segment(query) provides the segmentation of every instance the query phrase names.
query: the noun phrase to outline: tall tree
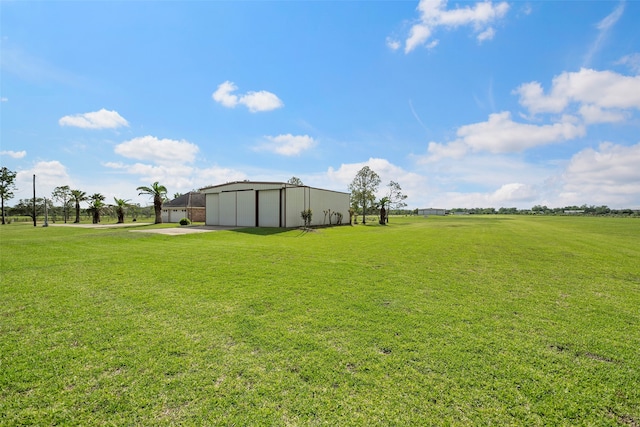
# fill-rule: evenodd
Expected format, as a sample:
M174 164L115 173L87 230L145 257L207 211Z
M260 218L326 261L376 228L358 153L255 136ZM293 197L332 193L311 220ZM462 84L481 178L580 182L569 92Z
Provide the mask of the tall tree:
M303 186L304 185L301 179L297 177L294 176L288 180L287 183L293 185L299 186Z
M393 209L402 209L408 205L404 202L407 198L407 195L404 195L400 186L396 181L390 181L388 185L389 191L387 196L388 200L387 206L389 211ZM389 215L386 215L386 221L388 224L388 219Z
M375 194L381 181L377 173L369 168L369 166L364 166L356 175L349 187L352 201L356 206L361 206L363 218L362 220L363 224L366 224L366 216L367 206L375 204Z
M90 203L88 210L92 213L93 220L93 224L98 224L100 221L100 216L105 206L104 202L105 196L99 193L95 193L89 197Z
M114 196L115 206L115 210L117 217L117 223L124 223L125 210L128 206L128 204L129 200L115 198Z
M70 188L68 185L63 186L55 187L52 193L52 198L62 203L63 211L64 223L67 224L68 214L68 206L71 200L72 196Z
M12 171L5 167L0 168L0 194L1 204L0 208L1 212L2 222L3 226L5 223L5 213L4 204L5 200L10 200L14 195L13 191L16 190L15 181L16 176L16 172Z
M167 197L167 190L165 186L161 185L156 181L149 187L145 186L141 186L137 188L139 195L145 194L153 197L154 202L155 218L155 223L158 224L162 223L162 218L161 213L163 200Z
M73 199L75 203L75 218L74 223L79 223L80 221L80 202L88 200L85 192L75 189L77 190L71 190L71 196Z

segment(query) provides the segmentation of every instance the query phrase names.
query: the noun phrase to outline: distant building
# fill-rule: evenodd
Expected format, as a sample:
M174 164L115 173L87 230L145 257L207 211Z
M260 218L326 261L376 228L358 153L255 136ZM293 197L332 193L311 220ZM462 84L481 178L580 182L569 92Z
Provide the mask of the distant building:
M566 214L582 214L586 211L584 210L564 210L563 213Z
M418 215L424 216L435 215L442 216L446 215L446 210L444 209L430 208L425 208L421 209L418 209Z
M163 203L162 208L162 219L163 223L178 223L181 219L186 218L193 222L205 222L205 196L203 193L195 192L189 192L178 197L170 201Z

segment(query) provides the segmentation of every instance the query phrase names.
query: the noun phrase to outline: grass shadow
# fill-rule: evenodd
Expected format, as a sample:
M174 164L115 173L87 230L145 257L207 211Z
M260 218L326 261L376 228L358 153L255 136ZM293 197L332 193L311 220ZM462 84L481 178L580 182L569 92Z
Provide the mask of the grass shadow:
M254 235L259 236L268 236L283 233L294 230L290 228L266 227L251 227L247 228L241 228L230 230L231 231L241 233Z

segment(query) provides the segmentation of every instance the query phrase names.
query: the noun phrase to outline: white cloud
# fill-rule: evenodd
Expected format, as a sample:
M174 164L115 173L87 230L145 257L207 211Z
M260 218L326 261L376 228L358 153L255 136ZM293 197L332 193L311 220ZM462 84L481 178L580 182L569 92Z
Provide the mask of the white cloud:
M216 185L227 182L239 181L247 179L247 175L243 172L229 168L223 168L218 166L214 166L204 169L200 169L197 171L198 177L199 187L214 185Z
M576 119L569 116L563 117L561 121L553 124L543 125L536 125L514 122L509 112L490 114L488 121L461 126L457 131L458 139L449 143L444 144L433 142L429 143L427 156L421 160L426 163L437 161L446 157L459 158L465 155L468 151L498 153L520 152L535 147L560 142L582 136L586 133L584 126L574 123Z
M181 164L170 165L166 164L154 165L140 163L130 164L108 162L103 166L113 169L120 170L128 174L139 176L139 185L145 185L157 181L166 186L172 192L193 188L193 184L194 168Z
M568 105L568 99L562 95L554 93L548 95L544 95L544 91L541 84L538 82L529 82L519 86L513 93L520 95L520 104L527 108L531 113L535 114L541 112L552 112L557 113L562 111Z
M632 71L636 73L640 73L640 53L633 53L623 57L615 63L618 65L627 65Z
M409 36L406 41L405 46L405 53L409 53L417 47L423 44L428 40L432 33L431 29L426 25L416 24L411 28Z
M266 142L254 148L259 151L267 151L286 156L295 156L299 155L304 151L308 150L314 147L317 143L313 138L307 135L302 135L282 134L284 135L272 136L265 136Z
M616 110L615 111L609 110L604 110L598 106L592 105L583 105L579 111L582 116L586 124L605 123L609 123L620 122L625 120L630 116L627 113Z
M605 41L612 27L616 24L623 14L625 7L625 2L620 2L616 8L609 15L599 22L596 26L598 30L598 35L596 39L589 49L584 60L584 67L589 66L593 58L601 48Z
M430 142L428 145L428 156L422 157L419 161L419 163L424 163L435 162L447 158L459 159L465 156L469 150L469 147L464 142L457 140L459 141L454 141L447 144L443 144L435 142Z
M597 29L601 31L606 31L610 29L615 25L622 15L624 11L625 6L625 2L620 2L613 12L611 13L597 24Z
M490 40L494 38L495 34L495 29L491 27L489 27L484 31L479 34L478 34L477 38L479 42L482 42L486 40Z
M285 104L273 93L266 91L251 91L239 96L232 93L238 89L234 82L226 81L219 85L217 89L211 96L215 101L228 108L233 108L240 104L244 105L248 108L250 112L256 112L269 111L280 108Z
M9 101L7 97L0 97L0 102L7 102Z
M599 71L583 68L577 72L565 72L553 78L551 89L548 94L544 94L541 84L537 82L524 83L513 92L520 95L520 104L527 108L532 114L541 113L559 113L566 109L571 102L591 105L604 109L627 109L631 108L640 109L640 76L626 76L610 71Z
M5 155L11 157L15 159L20 159L25 157L27 153L26 151L17 151L19 152L8 150L2 150L4 151L0 151L0 155Z
M388 47L392 50L396 51L397 50L401 47L401 42L395 39L390 38L392 37L387 37L386 42L387 47Z
M15 199L24 199L33 197L33 175L36 175L36 197L45 197L50 198L54 188L58 186L68 185L73 187L73 183L67 171L67 169L60 161L55 160L51 161L42 161L38 162L31 168L26 170L18 171L16 177L16 185L18 189L15 193Z
M237 90L237 86L233 83L229 81L226 81L219 85L216 91L212 94L212 98L217 102L228 108L234 108L238 103L238 97L230 93Z
M131 191L140 185L145 185L157 181L166 186L170 194L177 192L185 192L211 185L215 185L226 182L242 180L247 178L244 173L233 169L214 166L202 169L182 164L169 165L167 164L153 165L140 163L131 164L127 164L120 162L108 162L103 165L113 170L118 170L127 174L137 176L137 184L131 184L129 190ZM148 201L143 198L138 200L143 204Z
M59 121L60 126L70 126L89 129L112 129L124 126L128 127L129 123L115 111L109 111L105 109L98 110L100 111L66 116L62 117Z
M549 125L535 125L513 122L510 112L500 112L502 113L491 114L488 121L463 126L458 129L457 134L465 144L475 151L486 151L494 153L516 152L542 145L572 139L585 134L585 128L571 122L569 117L560 122Z
M247 106L250 112L255 112L268 111L280 108L285 104L273 93L265 91L259 91L257 92L248 92L247 94L240 97L239 102Z
M199 147L185 140L159 139L153 136L145 136L132 139L117 145L114 150L116 153L128 158L140 160L147 160L162 165L172 165L177 164L190 163L194 161L196 155L199 151Z
M530 185L519 183L510 183L502 186L498 189L490 196L490 200L494 200L491 206L502 206L502 204L510 202L529 202L535 200L538 195L538 193L534 187Z
M496 208L505 207L510 207L527 208L533 205L539 194L535 187L526 184L518 183L508 183L501 186L494 191L484 192L449 192L440 194L434 199L432 203L434 207L457 208L483 208L492 207Z
M478 35L478 41L488 40L494 37L495 30L489 25L505 16L509 8L508 3L504 2L495 4L490 1L477 2L473 6L459 7L452 9L447 9L447 0L421 0L417 8L420 15L420 21L411 27L405 43L405 53L409 53L419 46L425 44L438 28L453 29L462 26L470 25ZM434 46L433 42L427 46Z
M607 142L600 144L597 150L590 148L581 151L573 156L563 175L565 191L582 193L586 199L600 199L603 203L621 196L635 198L635 204L640 203L640 154L640 143L632 146L624 146Z
M559 191L558 199L562 205L577 204L603 204L613 207L640 207L640 167L640 143L630 146L621 145L605 142L596 149L590 148L581 151L573 156L561 177L562 185Z

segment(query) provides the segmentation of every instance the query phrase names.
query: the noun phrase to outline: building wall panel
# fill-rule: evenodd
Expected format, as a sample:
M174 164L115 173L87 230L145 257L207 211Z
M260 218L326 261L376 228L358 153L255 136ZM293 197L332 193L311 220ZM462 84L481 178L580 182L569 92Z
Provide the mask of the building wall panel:
M220 225L219 210L219 194L206 194L205 202L206 204L206 217L205 221L206 225Z
M226 226L237 226L237 192L225 192L219 194L219 225Z
M280 190L276 189L277 190L264 190L258 191L258 207L259 217L257 226L264 227L279 227L280 223Z
M286 214L284 227L296 227L303 226L304 222L301 216L301 212L306 209L308 209L308 191L309 187L296 187L292 188L287 188L285 192L285 202L284 200Z
M342 214L342 224L347 224L349 220L349 194L311 188L310 207L313 212L313 225L322 225L337 224L338 217L334 214L338 212ZM324 211L328 211L326 217Z
M256 214L255 191L238 191L236 194L237 208L236 212L237 226L250 227L256 227Z

